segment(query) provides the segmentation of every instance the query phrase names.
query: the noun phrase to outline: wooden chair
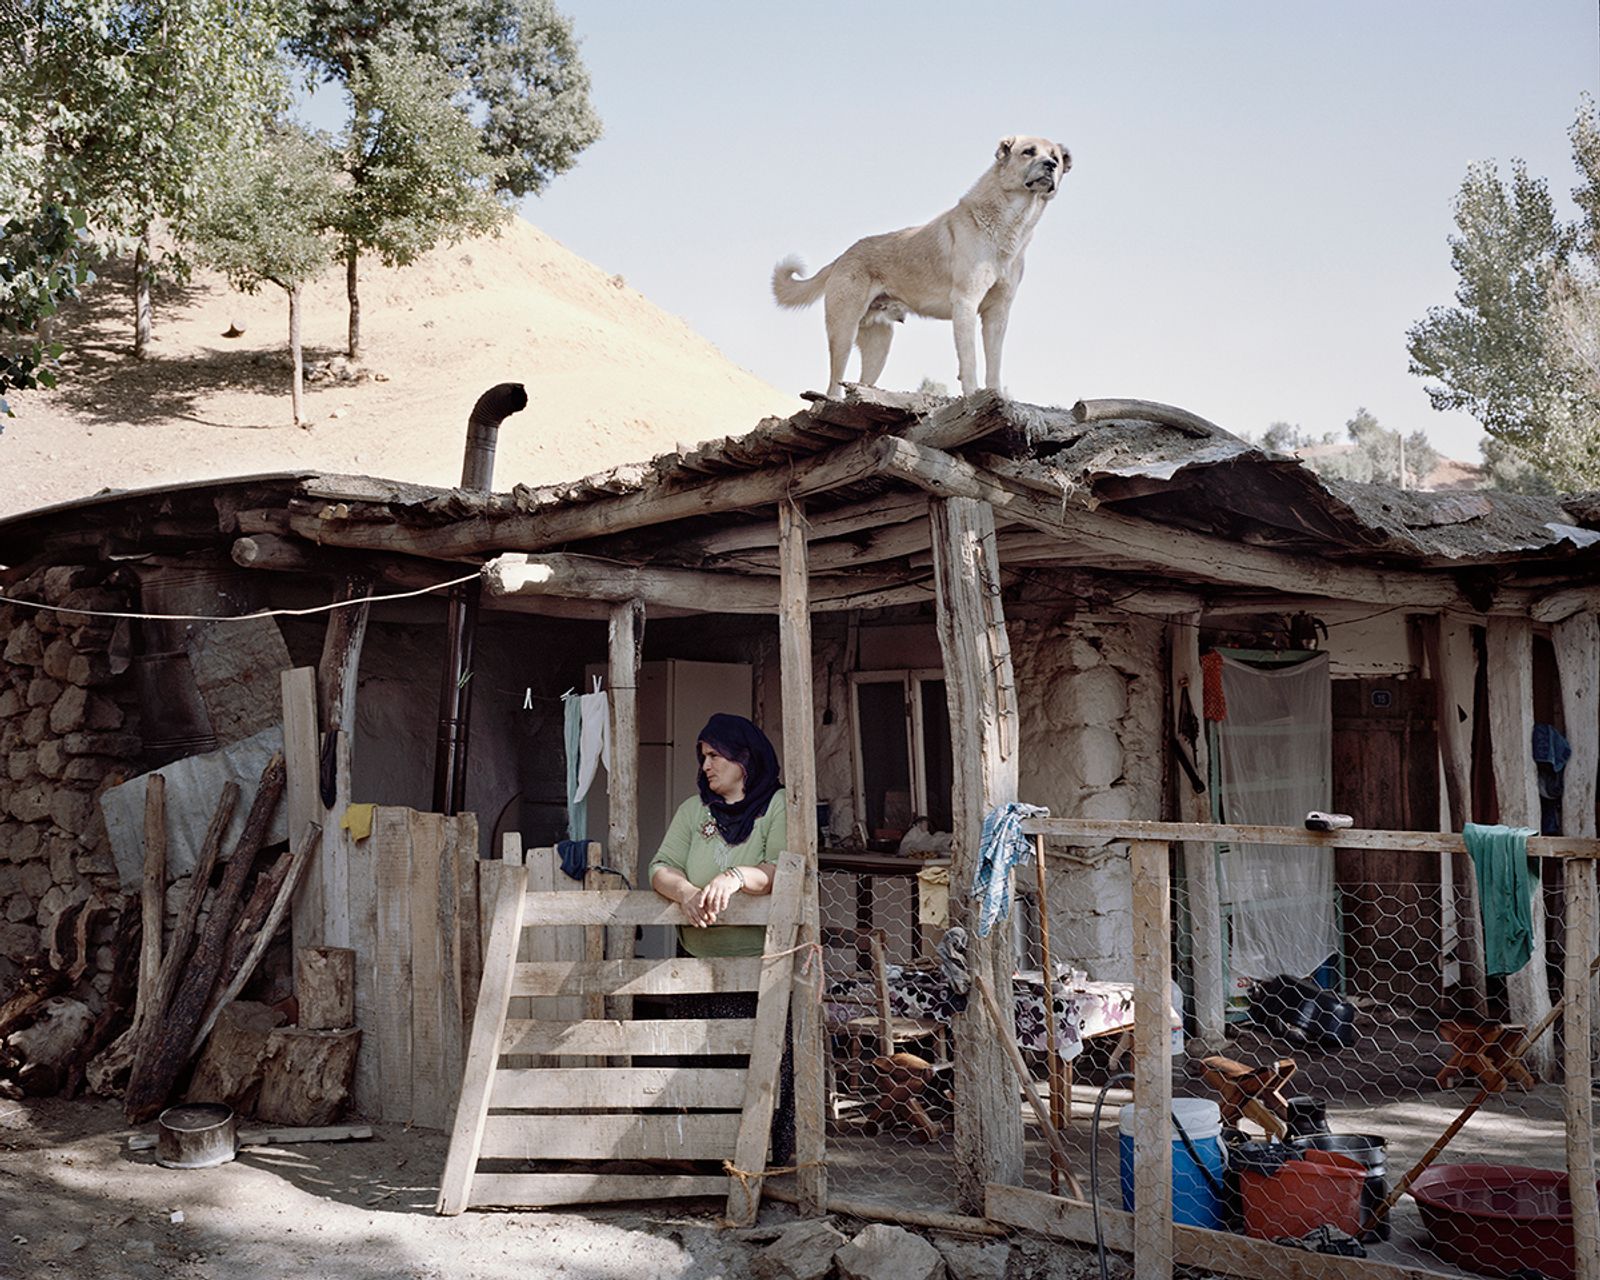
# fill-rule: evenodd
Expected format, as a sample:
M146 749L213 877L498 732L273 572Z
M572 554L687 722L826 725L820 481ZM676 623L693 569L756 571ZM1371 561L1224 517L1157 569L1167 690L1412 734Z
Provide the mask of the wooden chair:
M936 1063L948 1060L947 1027L935 1019L893 1015L886 967L886 937L883 929L871 929L867 934L870 946L872 974L876 999L875 1012L848 1020L843 1029L852 1062L856 1065L874 1056L866 1050L867 1041L876 1036L876 1057L891 1058L903 1046L920 1043L931 1045Z
M1280 1140L1286 1139L1288 1107L1282 1089L1298 1068L1294 1058L1282 1058L1267 1066L1251 1067L1221 1055L1202 1058L1203 1079L1221 1095L1222 1120L1225 1126L1237 1127L1242 1119L1248 1118L1261 1128L1269 1138Z
M1436 1082L1441 1089L1451 1088L1458 1076L1470 1074L1476 1077L1484 1088L1497 1093L1503 1091L1508 1077L1529 1091L1537 1082L1520 1058L1526 1028L1520 1025L1496 1023L1480 1023L1463 1020L1444 1020L1439 1025L1440 1037L1451 1047L1452 1056L1435 1076Z

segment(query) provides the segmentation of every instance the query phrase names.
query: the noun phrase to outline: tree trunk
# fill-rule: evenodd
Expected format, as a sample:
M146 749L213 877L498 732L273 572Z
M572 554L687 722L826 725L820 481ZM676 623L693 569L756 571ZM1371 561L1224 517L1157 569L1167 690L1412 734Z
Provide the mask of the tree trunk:
M136 249L134 283L134 334L133 353L136 359L146 356L151 330L151 284L153 249L153 234L150 227L146 226Z
M358 290L358 253L353 245L347 249L346 264L346 278L349 309L348 324L348 358L353 361L360 359L362 355L361 342L361 311Z
M287 290L289 298L289 340L292 368L291 393L293 425L304 428L308 425L303 416L303 359L301 341L300 286L296 285Z

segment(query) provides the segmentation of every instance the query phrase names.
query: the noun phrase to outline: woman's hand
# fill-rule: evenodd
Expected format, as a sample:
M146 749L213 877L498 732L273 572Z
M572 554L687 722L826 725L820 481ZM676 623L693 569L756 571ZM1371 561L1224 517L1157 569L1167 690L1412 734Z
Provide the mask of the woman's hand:
M704 918L705 925L713 924L730 902L734 894L742 890L744 882L740 872L726 870L713 877L697 895L695 908Z

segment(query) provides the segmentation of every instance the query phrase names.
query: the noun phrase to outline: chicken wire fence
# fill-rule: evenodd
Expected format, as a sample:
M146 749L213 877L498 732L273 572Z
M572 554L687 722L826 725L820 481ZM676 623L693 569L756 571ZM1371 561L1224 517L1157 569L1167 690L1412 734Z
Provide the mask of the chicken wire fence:
M1503 976L1483 978L1473 952L1479 906L1448 855L1427 861L1341 851L1334 897L1335 947L1310 972L1261 975L1232 971L1228 907L1223 907L1224 1037L1198 1038L1192 984L1195 917L1177 858L1172 881L1173 1221L1455 1274L1560 1278L1574 1275L1563 1094L1561 994L1566 942L1560 859L1548 859L1543 896L1546 991L1556 1014L1541 1032ZM949 889L942 868L823 868L819 877L828 1055L828 1171L830 1196L921 1210L957 1209L951 1023L962 997L940 955ZM1133 1208L1131 1054L1133 994L1127 858L1114 853L1092 865L1053 856L1047 859L1055 1055L1052 1063L1045 1013L1041 919L1036 871L1020 866L1010 922L1015 961L1013 1038L1062 1139L1070 1165L1053 1171L1043 1127L1012 1078L992 1084L1016 1094L1024 1117L1024 1186L1093 1196L1111 1210ZM1391 1195L1462 1115L1467 1117L1402 1195ZM1099 956L1088 949L1120 937L1120 955Z

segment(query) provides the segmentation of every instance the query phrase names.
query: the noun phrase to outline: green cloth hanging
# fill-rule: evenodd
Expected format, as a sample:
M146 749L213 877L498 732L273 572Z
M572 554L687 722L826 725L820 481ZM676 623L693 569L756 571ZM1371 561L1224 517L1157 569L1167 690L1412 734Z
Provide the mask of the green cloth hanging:
M1475 866L1478 881L1486 971L1491 976L1517 972L1529 962L1533 947L1532 895L1539 880L1527 851L1528 838L1536 833L1531 829L1494 825L1467 824L1463 830L1464 842Z

